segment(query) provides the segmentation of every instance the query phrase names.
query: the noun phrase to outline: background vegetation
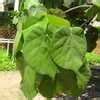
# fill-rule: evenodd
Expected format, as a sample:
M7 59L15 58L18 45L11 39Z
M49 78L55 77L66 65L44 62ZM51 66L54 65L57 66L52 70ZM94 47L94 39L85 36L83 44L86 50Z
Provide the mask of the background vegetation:
M5 49L1 49L0 47L0 71L4 71L15 70L16 69L16 65L15 64L11 59L11 58L7 56L6 51Z

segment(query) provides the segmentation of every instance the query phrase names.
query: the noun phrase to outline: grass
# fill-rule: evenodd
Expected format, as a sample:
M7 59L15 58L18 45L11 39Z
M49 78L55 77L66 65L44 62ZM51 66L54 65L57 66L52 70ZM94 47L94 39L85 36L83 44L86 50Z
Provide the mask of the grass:
M92 53L87 53L86 56L88 62L92 64L99 64L100 66L100 55L98 55L94 52L90 52Z
M1 49L0 50L0 71L4 71L15 70L16 69L16 65L15 64L10 58L10 57L7 56L6 51L7 50Z

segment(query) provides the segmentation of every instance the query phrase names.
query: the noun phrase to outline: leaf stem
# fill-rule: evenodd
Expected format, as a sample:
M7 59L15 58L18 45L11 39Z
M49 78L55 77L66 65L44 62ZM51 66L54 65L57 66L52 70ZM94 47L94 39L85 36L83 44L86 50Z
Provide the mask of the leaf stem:
M64 12L64 13L68 13L74 10L81 8L88 8L92 6L93 5L79 5L81 6L77 6L69 9L65 11Z

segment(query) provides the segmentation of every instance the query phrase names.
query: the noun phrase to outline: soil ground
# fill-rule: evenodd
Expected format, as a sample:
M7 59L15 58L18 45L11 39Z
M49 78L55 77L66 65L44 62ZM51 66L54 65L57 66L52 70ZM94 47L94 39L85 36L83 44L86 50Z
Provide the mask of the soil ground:
M97 45L95 49L93 50L97 53L96 54L100 55L100 38L97 42Z
M25 100L25 99L21 91L20 90L20 82L21 78L19 72L17 71L14 72L12 71L8 72L0 72L0 100Z
M21 90L20 89L20 83L21 79L20 74L18 71L11 71L7 72L0 72L0 100L26 100L26 99L23 94ZM34 100L46 100L41 96L39 95L35 97Z

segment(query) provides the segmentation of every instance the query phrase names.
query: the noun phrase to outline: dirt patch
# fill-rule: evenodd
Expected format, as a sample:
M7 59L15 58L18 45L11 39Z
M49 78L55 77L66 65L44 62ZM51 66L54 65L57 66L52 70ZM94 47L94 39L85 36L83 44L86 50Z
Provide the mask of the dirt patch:
M12 72L0 72L0 100L25 100L25 98L22 93L20 89L20 82L21 78L19 72L18 71L14 72L10 71Z
M20 74L18 71L11 71L7 72L0 72L0 100L26 100L26 99L23 94L21 90L20 89L20 83L21 79ZM40 95L39 94L33 99L36 100L45 100L45 98L44 98Z
M97 45L95 49L93 50L97 53L96 54L100 55L100 38L97 42Z

